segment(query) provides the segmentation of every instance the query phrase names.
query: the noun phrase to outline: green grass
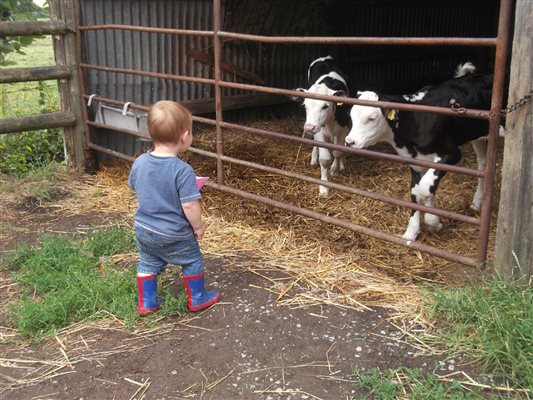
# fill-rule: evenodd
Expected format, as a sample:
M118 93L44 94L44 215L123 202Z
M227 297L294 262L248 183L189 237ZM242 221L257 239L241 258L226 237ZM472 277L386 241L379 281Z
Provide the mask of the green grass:
M436 289L431 296L430 315L437 323L439 327L438 335L442 338L441 342L454 352L461 352L482 361L485 372L495 376L498 380L515 388L528 389L533 393L533 288L520 287L497 278L471 287L446 290Z
M13 52L6 55L6 60L10 64L5 66L0 66L0 71L2 68L25 67L50 66L55 65L52 37L51 35L46 35L44 36L35 38L29 46L23 48L24 54Z
M396 369L388 369L382 372L376 368L368 372L362 372L357 369L353 370L352 377L360 388L369 392L369 398L383 400L393 400L401 398L427 400L476 400L484 398L478 390L467 391L460 386L458 382L441 382L435 374L425 374L418 369L414 369L401 367Z
M94 231L88 241L88 247L96 257L111 256L115 254L126 253L135 251L135 241L134 236L131 231L127 231L123 228L116 226L103 231Z
M21 83L0 84L0 118L10 118L24 115L39 114L43 106L39 95L38 82L19 82ZM11 53L7 55L10 65L4 66L0 66L0 73L3 68L22 68L55 65L51 36L46 36L34 40L30 46L24 48L25 54ZM59 111L59 95L56 80L42 82L47 94L47 100L46 108L55 111Z
M90 318L97 318L111 314L124 321L127 326L131 326L138 317L136 310L137 293L134 266L124 270L109 262L106 256L134 251L133 232L129 229L116 227L103 231L96 231L90 234L87 240L78 240L64 236L45 236L40 247L21 246L6 262L21 290L20 299L8 305L8 319L24 337L38 340L48 336L69 325ZM186 295L183 289L177 297L167 278L160 279L160 295L165 299L165 304L160 312L144 319L146 321L163 316L179 315L186 312Z

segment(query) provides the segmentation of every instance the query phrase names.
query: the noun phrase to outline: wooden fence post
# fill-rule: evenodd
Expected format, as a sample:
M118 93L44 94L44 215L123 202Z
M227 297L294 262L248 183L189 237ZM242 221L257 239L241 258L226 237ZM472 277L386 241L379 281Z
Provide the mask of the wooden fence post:
M512 280L523 286L533 285L533 123L533 100L507 116L501 195L499 208L495 254L495 271L507 280ZM528 0L518 0L516 4L514 38L512 52L511 73L508 104L512 105L533 89L532 68L533 40L530 27L533 16L533 3Z
M65 151L68 165L78 167L82 167L85 162L85 130L83 119L81 92L78 73L77 46L76 32L78 23L76 9L79 5L79 1L63 0L50 0L49 2L51 19L63 20L67 26L67 31L65 35L59 35L53 36L55 58L58 65L67 66L72 72L70 79L59 79L59 88L62 111L71 111L76 117L77 121L75 126L64 128L64 133Z

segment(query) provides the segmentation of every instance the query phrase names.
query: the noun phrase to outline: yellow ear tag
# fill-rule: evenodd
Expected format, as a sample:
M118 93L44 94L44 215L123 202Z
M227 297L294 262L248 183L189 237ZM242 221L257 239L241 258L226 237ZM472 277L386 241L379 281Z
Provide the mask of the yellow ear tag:
M388 113L387 115L387 119L391 120L391 121L395 119L396 115L396 111L395 109L391 109Z
M337 101L337 106L341 106L345 103L338 102Z

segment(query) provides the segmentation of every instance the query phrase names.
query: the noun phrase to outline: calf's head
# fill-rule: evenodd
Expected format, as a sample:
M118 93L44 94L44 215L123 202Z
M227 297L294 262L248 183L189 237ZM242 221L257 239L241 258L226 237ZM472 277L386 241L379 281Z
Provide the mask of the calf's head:
M299 97L292 97L292 100L301 104L305 107L306 113L306 120L304 126L304 132L308 134L312 135L319 131L327 122L335 118L336 102ZM346 97L347 93L342 90L334 90L329 88L324 84L314 84L308 89L299 88L295 90L303 92L321 95L338 96Z
M390 141L392 132L386 117L381 109L377 107L357 105L353 105L350 112L352 126L345 140L346 145L353 148L365 148L383 141ZM364 92L358 92L357 98L361 100L378 101L380 97L374 92L366 91Z

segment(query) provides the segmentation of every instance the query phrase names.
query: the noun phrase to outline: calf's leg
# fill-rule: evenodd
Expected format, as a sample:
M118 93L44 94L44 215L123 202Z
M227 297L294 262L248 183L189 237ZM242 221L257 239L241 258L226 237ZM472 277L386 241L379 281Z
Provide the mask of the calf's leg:
M311 166L315 166L318 165L319 152L319 148L317 146L313 146L311 156L311 160L310 164Z
M347 154L343 152L334 150L333 153L334 160L331 169L331 173L335 173L339 171L343 171L345 168L345 161ZM346 133L339 127L337 131L333 134L333 143L339 145L344 145L345 141Z
M412 210L407 229L401 238L411 241L415 241L417 237L420 232L420 211L416 210ZM417 186L421 178L421 174L417 171L411 168L411 200L413 203L417 203L417 198L412 192L414 187Z
M328 171L331 166L332 160L331 152L327 149L322 147L318 147L319 158L319 162L321 171L321 180L328 181ZM329 192L329 188L325 186L319 185L319 196L326 196ZM323 142L326 142L325 138L323 134L322 130L315 134L315 140Z
M476 154L478 166L478 170L484 171L486 163L487 143L486 138L481 138L477 140L472 142L473 147ZM474 196L470 207L473 210L478 211L481 209L483 192L484 184L484 180L481 176L478 181L477 189Z
M411 189L411 193L415 197L417 204L422 204L426 206L433 206L433 198L439 183L445 173L444 171L439 171L430 167L422 177L417 185ZM439 217L433 214L425 213L424 216L424 220L430 230L437 231L442 228Z
M423 204L429 207L433 207L433 199L441 179L445 176L446 171L437 170L430 167L422 177L418 185L412 189L412 193L416 196L418 204ZM456 164L461 158L461 153L459 148L456 148L448 154L437 156L434 162L450 164ZM439 231L442 227L439 217L430 213L425 213L424 220L428 227L432 231Z
M345 162L344 164L345 153L338 151L333 150L333 159L334 159L330 169L330 173L334 174L345 169Z
M480 137L480 138L472 142L473 147L476 154L477 162L478 166L478 170L484 171L486 166L487 146L487 137ZM481 209L484 186L484 181L482 177L478 178L478 183L477 188L470 207L473 210L478 211ZM500 125L499 134L500 138L505 136L505 128Z

